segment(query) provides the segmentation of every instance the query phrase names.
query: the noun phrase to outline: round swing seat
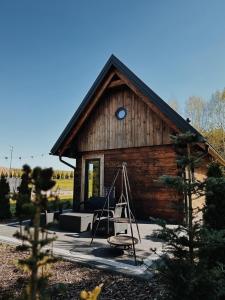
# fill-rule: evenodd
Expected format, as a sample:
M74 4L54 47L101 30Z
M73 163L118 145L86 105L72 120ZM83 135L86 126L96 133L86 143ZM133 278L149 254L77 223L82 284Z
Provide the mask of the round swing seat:
M132 244L136 244L138 243L138 239L134 237L132 238L131 236L125 235L118 235L116 236L112 236L107 239L107 241L111 246L120 247L128 248L132 246L134 245Z

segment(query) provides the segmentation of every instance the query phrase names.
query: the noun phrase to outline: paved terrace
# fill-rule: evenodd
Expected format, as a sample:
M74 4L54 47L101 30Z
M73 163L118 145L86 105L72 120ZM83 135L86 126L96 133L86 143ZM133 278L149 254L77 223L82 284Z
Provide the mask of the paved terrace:
M141 243L136 244L136 252L138 264L135 267L133 256L128 251L124 251L124 255L117 257L108 256L104 255L105 249L110 247L105 238L96 237L90 246L91 237L91 233L89 232L78 233L62 231L55 226L49 230L50 234L55 232L58 238L53 245L53 251L54 255L64 258L70 261L74 261L94 266L100 268L118 272L128 275L136 276L145 278L151 276L151 273L147 270L150 265L154 264L154 262L159 257L150 250L156 248L158 253L160 253L163 245L160 241L154 240L149 236L159 227L157 225L139 221L138 223L141 237ZM13 235L19 228L18 222L5 224L0 224L0 242L4 242L14 244L20 244L20 241L14 238ZM134 236L138 238L136 227L137 226L133 225L134 232Z

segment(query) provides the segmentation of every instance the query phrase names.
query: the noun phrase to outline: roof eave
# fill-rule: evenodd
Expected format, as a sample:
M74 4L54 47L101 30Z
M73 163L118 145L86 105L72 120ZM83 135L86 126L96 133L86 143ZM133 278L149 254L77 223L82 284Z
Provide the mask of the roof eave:
M59 149L61 144L66 138L70 131L74 125L74 123L78 118L87 104L88 100L94 95L99 84L103 79L113 65L113 62L116 56L112 55L111 56L99 74L91 87L81 103L78 108L73 115L71 119L61 134L52 148L50 152L51 155L59 155Z
M210 145L207 141L206 143L208 146L209 147L208 152L211 156L215 158L218 162L224 166L225 166L225 161L223 157L214 149L212 145Z

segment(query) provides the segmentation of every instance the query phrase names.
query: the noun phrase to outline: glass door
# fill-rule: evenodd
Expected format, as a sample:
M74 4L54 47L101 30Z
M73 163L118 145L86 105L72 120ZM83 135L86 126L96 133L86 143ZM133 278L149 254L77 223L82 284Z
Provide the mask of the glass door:
M85 195L84 199L85 201L92 197L96 197L100 196L100 159L86 159L85 162Z

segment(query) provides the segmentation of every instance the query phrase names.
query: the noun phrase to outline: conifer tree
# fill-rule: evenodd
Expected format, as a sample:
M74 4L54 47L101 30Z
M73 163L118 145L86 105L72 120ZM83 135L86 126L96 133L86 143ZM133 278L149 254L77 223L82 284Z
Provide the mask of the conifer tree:
M204 154L200 154L196 146L198 143L202 142L202 138L195 134L188 132L171 137L174 144L177 155L178 176L171 176L165 175L160 178L160 181L167 186L183 194L184 201L183 205L184 219L184 225L181 225L171 230L166 227L164 222L163 230L164 229L168 235L167 239L174 243L170 240L174 238L179 245L180 242L180 247L173 247L173 253L179 256L186 254L191 262L193 262L195 258L195 247L196 245L195 240L198 235L200 224L194 219L198 210L193 209L193 201L204 193L204 182L200 182L195 179L194 172Z
M29 210L32 217L32 223L33 227L27 226L25 227L24 234L18 232L14 235L20 239L26 241L28 249L31 251L30 257L26 259L18 261L20 264L30 271L31 275L30 277L29 284L23 295L23 299L34 300L44 299L45 288L47 283L48 275L47 273L43 272L46 266L54 262L55 258L52 257L50 250L46 250L43 248L53 242L56 238L49 238L48 233L45 228L40 226L40 219L41 211L46 209L48 200L47 198L46 191L50 190L54 186L55 182L51 179L53 174L52 168L42 169L38 167L34 169L29 177L29 185L32 185L32 190L31 201L26 206L26 210Z
M208 168L206 183L206 199L205 206L203 212L203 217L204 225L202 231L202 238L204 242L200 250L200 256L201 260L205 260L211 269L215 264L221 264L221 263L225 266L225 201L225 177L222 170L221 166L216 162L212 162Z
M222 171L221 166L216 162L212 162L209 166L207 174L206 187L206 201L203 215L204 221L205 226L211 229L220 230L225 228L225 178Z
M9 218L11 217L10 206L9 197L10 191L9 184L6 179L4 175L2 174L0 178L0 219L4 219Z
M215 299L219 299L218 295L215 291L218 289L220 273L215 270L208 272L207 266L204 261L199 260L199 251L202 242L201 237L202 233L201 228L201 224L195 217L198 210L193 209L193 201L204 194L205 183L197 181L194 175L196 167L206 153L199 153L197 144L202 142L202 137L188 132L186 133L177 135L172 137L177 154L177 164L179 168L179 172L178 176L163 176L160 180L167 186L183 194L184 198L184 207L185 221L183 225L168 227L165 222L161 222L162 229L159 234L165 241L165 253L158 268L159 279L164 286L166 291L166 299L180 300L197 299L206 299L210 300Z
M21 182L19 187L18 188L18 192L14 194L13 198L16 200L16 210L15 214L19 221L20 233L21 237L22 236L23 226L22 228L22 223L24 219L29 218L31 217L29 208L29 204L31 200L31 195L30 180L31 168L27 165L25 164L22 168ZM22 241L22 245L17 246L17 249L22 251L27 249L26 244L25 246L24 241Z
M24 165L22 168L21 184L20 185L18 188L18 192L16 196L15 194L16 204L16 215L19 219L21 222L23 218L26 217L24 213L25 213L25 210L23 208L24 205L29 203L30 201L31 194L31 190L29 186L30 182L30 177L31 169L28 165Z

